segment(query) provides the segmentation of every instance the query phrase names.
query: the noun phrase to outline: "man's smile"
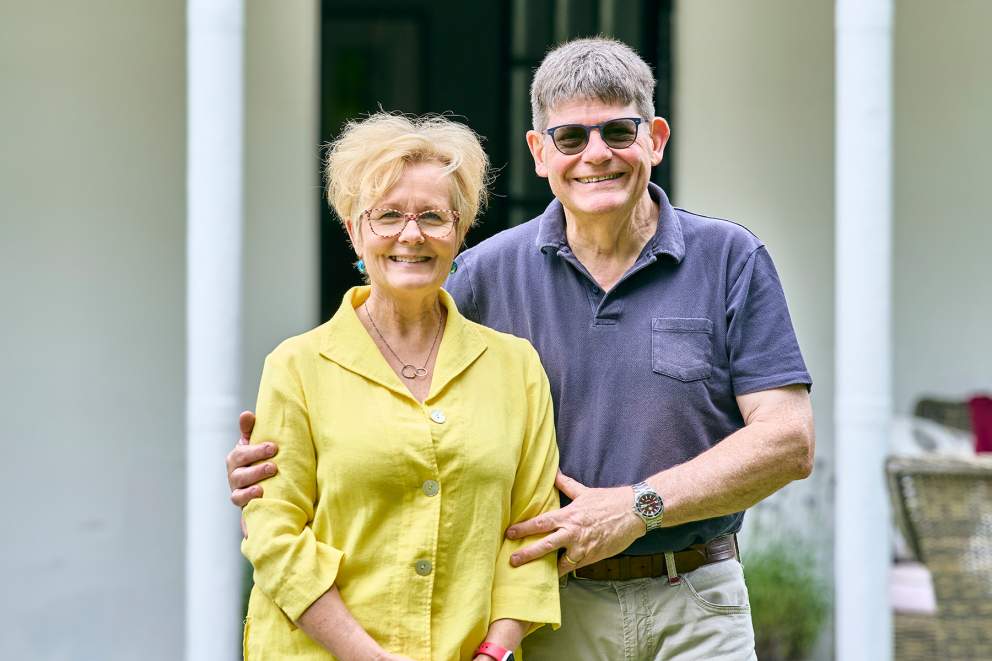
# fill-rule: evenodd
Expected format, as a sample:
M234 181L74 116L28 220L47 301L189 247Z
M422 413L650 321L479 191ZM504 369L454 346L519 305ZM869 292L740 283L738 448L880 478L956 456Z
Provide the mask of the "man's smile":
M580 183L587 184L617 179L623 176L624 173L615 173L611 174L581 177L577 177L574 179Z

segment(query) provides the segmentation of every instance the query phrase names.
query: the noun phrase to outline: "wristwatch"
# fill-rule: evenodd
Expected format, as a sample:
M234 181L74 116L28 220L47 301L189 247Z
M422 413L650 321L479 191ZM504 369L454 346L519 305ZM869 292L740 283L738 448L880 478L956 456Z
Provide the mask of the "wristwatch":
M485 655L497 661L516 661L512 651L490 642L482 642L474 654L479 655Z
M632 485L634 496L633 511L645 524L648 532L661 526L664 513L664 504L660 495L644 481Z

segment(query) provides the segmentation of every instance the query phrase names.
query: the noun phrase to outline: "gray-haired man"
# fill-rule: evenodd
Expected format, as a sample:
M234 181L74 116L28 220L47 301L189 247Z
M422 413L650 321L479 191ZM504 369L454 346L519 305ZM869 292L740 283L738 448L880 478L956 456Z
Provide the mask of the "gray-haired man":
M539 218L501 233L462 254L447 286L464 315L489 326L527 338L536 346L551 381L562 470L557 483L564 496L562 510L509 528L508 537L543 535L511 559L518 565L551 552L559 553L563 624L558 631L542 628L523 641L527 659L754 659L754 647L748 600L735 541L745 509L811 471L814 440L808 388L812 383L801 356L776 271L762 243L740 225L673 208L663 191L649 182L650 168L660 163L670 133L667 121L653 115L654 78L642 59L620 42L598 38L570 41L549 53L536 73L531 91L534 129L526 134L538 176L547 178L555 199ZM238 446L227 459L233 501L240 506L262 492L256 485L269 464L245 467L264 457L265 446ZM242 430L250 434L251 417L244 415Z

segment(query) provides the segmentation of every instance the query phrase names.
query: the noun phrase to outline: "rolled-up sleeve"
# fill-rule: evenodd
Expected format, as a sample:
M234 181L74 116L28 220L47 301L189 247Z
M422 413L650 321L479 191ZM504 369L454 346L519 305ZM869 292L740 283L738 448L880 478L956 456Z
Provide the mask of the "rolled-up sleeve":
M527 403L527 430L511 494L510 515L511 523L516 523L559 508L559 495L554 483L558 467L558 452L555 433L553 409L548 379L535 351L528 345L530 356L528 368ZM491 605L491 621L507 618L534 623L528 633L545 624L551 624L556 630L561 624L556 554L552 553L519 567L512 567L509 560L512 553L534 541L535 537L519 540L503 539L497 556Z
M265 495L250 502L243 510L248 534L242 543L242 552L254 566L254 582L293 622L334 584L343 556L341 551L317 540L311 527L316 497L316 459L308 412L299 371L294 368L292 353L278 349L267 357L263 370L256 408L256 422L252 435L253 443L275 441L279 444L278 473L262 483Z

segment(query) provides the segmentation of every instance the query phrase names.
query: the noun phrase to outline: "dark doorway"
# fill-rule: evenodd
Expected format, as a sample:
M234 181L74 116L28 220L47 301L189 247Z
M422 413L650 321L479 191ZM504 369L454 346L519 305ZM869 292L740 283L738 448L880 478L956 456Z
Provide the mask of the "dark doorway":
M551 45L573 37L610 34L634 47L654 69L658 82L656 113L671 118L672 46L672 0L482 0L470 3L456 0L322 0L320 137L326 142L334 137L347 119L383 109L416 113L449 112L487 138L484 144L494 166L500 169L488 211L467 239L470 245L539 214L551 199L546 183L535 175L522 135L530 126L529 89L531 74ZM345 290L361 281L352 264L355 258L338 219L324 202L321 206L321 316L326 320L336 309ZM671 190L671 164L667 157L652 178L666 189Z

